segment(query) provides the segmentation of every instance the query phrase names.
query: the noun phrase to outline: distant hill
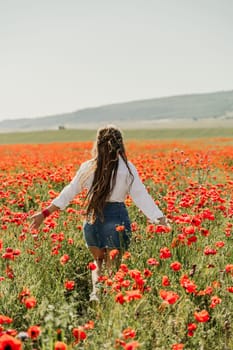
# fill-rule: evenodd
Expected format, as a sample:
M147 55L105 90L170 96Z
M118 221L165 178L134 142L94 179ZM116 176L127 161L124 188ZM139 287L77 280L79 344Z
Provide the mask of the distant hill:
M175 119L194 120L198 120L211 118L218 119L233 119L233 91L226 91L198 94L181 95L175 96L135 101L113 104L79 110L69 113L26 119L4 120L0 122L0 132L9 131L43 130L58 129L60 125L69 128L79 128L85 125L97 125L101 123L115 123L117 124L126 122L134 124L140 121L177 120Z

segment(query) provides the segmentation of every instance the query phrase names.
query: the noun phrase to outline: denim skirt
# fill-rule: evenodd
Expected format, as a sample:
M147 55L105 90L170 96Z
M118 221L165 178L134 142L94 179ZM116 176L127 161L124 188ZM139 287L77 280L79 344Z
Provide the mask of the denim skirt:
M131 227L127 209L123 202L107 202L104 208L103 213L103 222L97 217L93 224L84 221L83 229L85 242L88 247L93 247L111 249L115 248L118 249L127 249L129 245L131 236ZM123 226L121 228L118 226Z

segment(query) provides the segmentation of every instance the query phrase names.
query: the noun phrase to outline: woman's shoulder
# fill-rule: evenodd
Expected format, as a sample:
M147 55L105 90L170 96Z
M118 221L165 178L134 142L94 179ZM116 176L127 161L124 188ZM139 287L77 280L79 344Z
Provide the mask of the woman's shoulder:
M134 171L136 168L133 163L129 160L127 160L127 164L131 171ZM119 163L121 167L127 168L128 171L128 169L126 165L125 162L122 157L119 157Z
M86 161L85 160L82 164L81 162L79 169L81 170L85 170L90 169L95 166L95 164L94 159L90 159Z

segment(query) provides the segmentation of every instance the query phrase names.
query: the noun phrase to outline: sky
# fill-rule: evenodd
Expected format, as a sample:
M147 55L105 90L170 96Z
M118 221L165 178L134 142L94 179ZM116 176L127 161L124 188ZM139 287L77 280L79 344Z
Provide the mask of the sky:
M201 93L233 89L233 0L0 0L0 120L22 118L29 118L75 111L80 109L114 103L182 94Z

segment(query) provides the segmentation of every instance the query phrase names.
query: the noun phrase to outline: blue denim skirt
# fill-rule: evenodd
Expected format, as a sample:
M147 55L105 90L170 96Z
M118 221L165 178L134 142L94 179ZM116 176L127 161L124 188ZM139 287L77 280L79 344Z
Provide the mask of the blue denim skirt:
M111 249L127 249L129 245L131 236L131 227L127 209L123 202L107 202L104 208L103 213L104 220L102 221L97 217L94 223L92 224L85 222L83 228L85 242L88 247L93 247ZM116 231L118 226L124 226L124 230L120 231Z

